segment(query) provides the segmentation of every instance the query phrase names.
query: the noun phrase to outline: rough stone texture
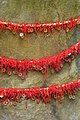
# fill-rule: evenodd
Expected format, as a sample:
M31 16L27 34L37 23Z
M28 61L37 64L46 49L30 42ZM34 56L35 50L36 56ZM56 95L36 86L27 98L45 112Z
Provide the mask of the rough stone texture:
M56 30L51 34L39 34L37 37L34 33L29 35L24 39L26 40L22 40L17 36L19 35L14 35L10 32L5 32L5 31L0 33L0 55L19 59L26 59L26 58L30 59L35 58L33 59L38 59L42 57L46 57L52 55L54 55L69 47L72 44L77 42L80 38L80 26L79 26L74 29L74 30L67 33L64 31L56 31ZM20 22L26 22L26 21L31 23L38 22L46 22L67 20L72 17L74 18L79 16L80 14L80 0L0 0L0 19L6 19L7 21ZM80 95L78 92L74 101L73 100L69 100L67 96L63 101L63 103L58 105L58 108L56 108L56 104L54 100L49 104L42 104L42 101L38 104L33 101L28 101L28 106L27 110L25 106L26 105L26 101L23 102L14 107L5 106L2 110L0 107L0 120L52 120L80 120ZM35 86L47 86L51 84L52 83L64 83L68 81L72 81L78 78L80 78L80 56L79 56L72 62L71 66L70 66L66 64L63 69L60 73L57 73L51 74L50 69L48 73L48 78L46 82L47 83L44 83L42 74L38 72L30 72L28 73L26 81L21 81L23 80L16 78L18 77L13 75L9 77L9 76L5 75L0 77L0 87L24 87L29 88Z

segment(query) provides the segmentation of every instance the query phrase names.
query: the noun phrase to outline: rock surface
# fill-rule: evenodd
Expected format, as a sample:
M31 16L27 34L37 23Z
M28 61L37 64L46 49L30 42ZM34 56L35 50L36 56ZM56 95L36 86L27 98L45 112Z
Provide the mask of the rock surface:
M5 32L5 31L0 33L0 55L3 56L15 58L20 59L27 59L25 58L32 59L38 59L42 57L46 57L51 55L55 55L65 49L72 45L72 44L77 42L80 38L80 25L68 33L64 31L56 31L56 30L51 34L45 34L43 35L39 33L37 37L34 33L27 36L24 40L20 39L18 35L14 35L10 32L9 31ZM39 22L46 22L67 20L72 17L75 18L79 16L80 14L80 0L28 0L0 0L0 19L4 19L8 21L19 22L26 22L30 23ZM26 110L26 101L23 102L18 104L14 107L4 106L4 109L0 108L0 120L52 120L80 120L80 93L77 93L76 98L75 100L70 100L67 96L63 101L63 103L58 105L58 108L56 108L56 104L54 100L49 104L42 104L42 101L38 104L33 101L28 101L28 107ZM18 77L13 75L9 77L8 75L0 76L0 87L24 87L28 88L38 86L47 86L53 83L58 83L58 84L67 82L68 81L72 81L76 79L80 78L80 56L79 56L72 62L71 66L67 65L68 64L64 65L63 70L59 73L57 73L51 74L50 69L48 73L48 78L45 84L41 73L37 72L30 72L28 73L26 81L16 78Z

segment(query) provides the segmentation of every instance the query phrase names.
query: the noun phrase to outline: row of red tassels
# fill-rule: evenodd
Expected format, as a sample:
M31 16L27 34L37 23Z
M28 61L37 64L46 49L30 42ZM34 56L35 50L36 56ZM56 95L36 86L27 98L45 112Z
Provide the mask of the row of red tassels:
M55 101L60 101L61 103L63 99L65 94L68 94L70 99L75 99L75 91L76 93L79 89L80 91L80 80L77 80L70 83L67 83L59 85L56 84L52 85L48 86L50 87L44 88L33 88L29 89L21 88L0 88L0 102L4 104L2 105L8 105L6 104L13 105L11 104L15 105L15 103L20 102L21 102L21 101L26 99L26 100L30 99L35 101L38 102L40 101L40 98L42 98L42 102L45 103L49 102L51 101L51 97L55 99L57 100Z
M38 60L28 60L28 59L20 61L20 60L10 58L0 57L0 73L3 74L6 72L7 72L8 76L9 74L10 76L13 69L13 73L17 75L23 79L26 79L26 73L29 71L34 70L41 71L45 76L49 67L53 73L54 70L58 72L61 71L63 66L64 62L66 62L70 64L71 62L74 58L75 57L79 54L80 54L80 41L76 44L72 45L69 49L65 50L57 55L56 56L52 56L47 58L42 58Z
M68 21L59 22L45 23L36 23L32 24L26 23L21 24L17 23L8 22L0 21L0 30L9 30L16 33L20 33L20 37L23 38L24 38L25 35L26 37L26 33L30 33L35 32L37 35L39 30L40 31L44 33L47 32L51 32L55 29L59 30L62 29L66 30L67 32L71 29L72 29L79 24L80 24L80 15L79 17L75 19L71 19Z

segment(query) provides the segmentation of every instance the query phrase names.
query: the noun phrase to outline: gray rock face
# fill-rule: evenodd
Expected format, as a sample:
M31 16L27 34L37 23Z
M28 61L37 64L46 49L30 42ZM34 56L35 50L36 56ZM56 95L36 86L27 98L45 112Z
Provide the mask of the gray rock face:
M4 31L0 33L0 55L3 56L15 58L20 59L27 59L25 58L32 59L38 59L42 57L46 57L51 55L55 55L65 49L71 46L72 44L77 42L80 38L80 25L68 33L64 31L56 31L56 29L53 33L47 34L39 34L37 37L34 33L32 34L27 35L27 37L23 40L21 40L18 35L14 35L10 32L8 31L6 32ZM5 19L6 21L21 22L35 23L36 22L47 22L67 20L72 17L74 18L79 16L80 14L80 0L29 0L0 0L0 19ZM16 106L8 107L10 106L4 106L4 109L0 108L0 120L52 120L80 120L80 93L77 93L76 98L75 100L71 100L67 97L63 100L62 104L58 104L58 108L56 108L56 103L53 99L51 103L46 104L46 105L41 102L38 104L33 101L27 101L28 107L26 110L26 101L24 101ZM72 62L71 66L65 64L62 71L58 73L51 74L50 70L49 69L48 76L46 83L44 83L43 77L41 73L37 72L29 72L27 76L26 81L23 81L15 76L14 75L10 76L4 75L5 76L0 76L0 87L24 87L29 88L37 86L47 86L53 83L57 83L59 84L72 81L76 79L80 78L80 56L79 56Z

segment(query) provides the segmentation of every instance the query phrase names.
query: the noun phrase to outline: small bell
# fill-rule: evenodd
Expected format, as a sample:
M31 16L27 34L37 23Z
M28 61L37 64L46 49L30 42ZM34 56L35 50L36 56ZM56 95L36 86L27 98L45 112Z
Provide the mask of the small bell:
M34 70L38 71L36 70L38 70L37 66L34 66Z
M20 33L19 35L23 40L24 36L24 33Z
M66 32L69 32L69 28L66 28Z
M32 27L30 30L31 34L34 30Z
M13 102L13 106L16 106L17 104L17 102Z
M36 97L35 96L30 99L33 101L35 101Z
M45 34L46 33L48 32L47 27L47 25L43 26L43 30Z
M69 95L69 99L73 99L74 100L75 99L75 95Z
M9 76L12 74L10 70L8 73Z
M69 95L69 99L72 99L72 95Z
M33 28L28 26L28 31L26 32L30 33L34 32L34 29Z
M60 68L63 68L63 64L59 65L62 67Z
M3 95L0 95L0 98L3 98Z
M22 73L19 73L18 76L21 77L22 77Z
M27 95L23 94L21 99L22 101L25 100L26 96Z
M7 71L6 70L4 67L2 70L3 73Z
M72 61L74 58L74 56L72 56Z
M23 75L22 74L21 78L23 81L25 79Z
M12 106L13 104L13 102L11 100L9 103L9 106Z
M44 69L41 67L40 70L41 71Z
M3 105L7 105L8 103L8 101L4 101L3 104Z
M45 70L43 68L41 72L42 72L43 75L45 72Z
M77 21L77 24L80 24L80 16Z
M72 97L73 100L76 98L74 94Z
M16 75L16 73L17 72L13 71L13 74Z
M23 93L22 98L25 98L27 96L24 94Z
M44 33L47 33L48 32L47 28L45 31L44 29Z
M71 53L69 53L68 56L71 56Z

